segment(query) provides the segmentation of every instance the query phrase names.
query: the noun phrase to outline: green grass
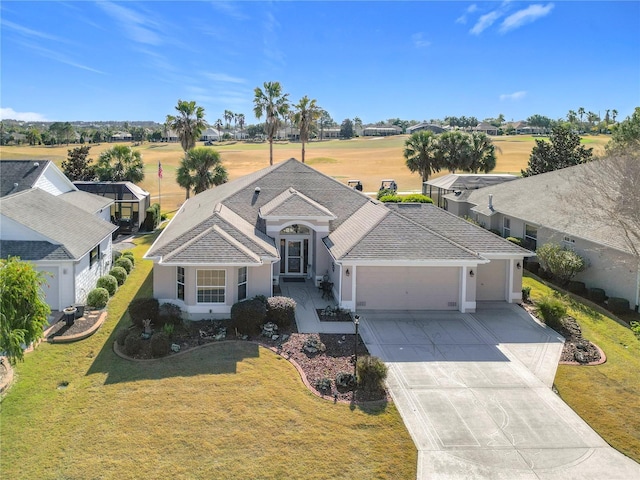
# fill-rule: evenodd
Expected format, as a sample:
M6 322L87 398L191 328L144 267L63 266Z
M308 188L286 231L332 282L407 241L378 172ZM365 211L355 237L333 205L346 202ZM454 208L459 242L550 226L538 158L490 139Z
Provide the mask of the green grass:
M417 452L394 405L366 409L320 400L307 390L292 364L268 350L249 343L219 343L172 358L143 363L125 361L114 354L111 347L116 330L128 324L126 309L133 297L152 294L151 262L139 260L154 239L153 235L137 239L135 269L108 305L108 319L95 335L77 344L42 344L17 367L17 380L1 403L2 449L0 468L3 479L170 478L278 479L287 478L322 479L416 478ZM68 382L68 388L58 389L61 382Z
M568 300L568 314L576 318L582 329L583 336L597 345L606 353L607 362L598 366L582 366L560 365L555 378L555 384L563 400L568 404L597 432L613 447L637 461L640 461L640 415L638 415L638 400L640 396L640 342L629 329L621 325L614 320L576 301ZM523 278L523 286L531 286L531 299L536 300L545 295L552 294L552 289L531 278Z

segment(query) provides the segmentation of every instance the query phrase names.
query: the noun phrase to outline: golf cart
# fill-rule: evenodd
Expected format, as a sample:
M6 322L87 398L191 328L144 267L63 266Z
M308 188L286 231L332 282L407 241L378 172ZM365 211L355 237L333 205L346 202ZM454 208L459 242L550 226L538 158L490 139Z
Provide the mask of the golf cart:
M348 181L348 186L355 189L356 190L361 191L363 190L363 186L360 180L354 179Z
M394 179L386 179L381 181L380 191L385 190L389 190L394 192L394 194L397 190L397 185Z

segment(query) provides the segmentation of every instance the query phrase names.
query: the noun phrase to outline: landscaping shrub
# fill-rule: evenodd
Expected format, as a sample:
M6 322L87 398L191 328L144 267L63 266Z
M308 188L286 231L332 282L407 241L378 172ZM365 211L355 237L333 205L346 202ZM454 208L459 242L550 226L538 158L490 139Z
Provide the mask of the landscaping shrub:
M578 273L582 272L587 268L587 264L583 257L582 257L572 250L560 246L552 243L547 243L536 249L536 255L540 262L541 267L550 272L553 277L559 281L561 285L565 285Z
M508 236L510 237L506 237L506 241L507 240L519 246L522 246L522 239L518 237Z
M265 322L267 311L266 305L260 299L255 298L234 304L231 309L231 328L237 329L239 333L248 334L255 334L261 331L260 326Z
M530 299L530 297L531 287L527 286L526 286L522 288L522 301L526 303L528 303Z
M116 278L119 287L120 286L125 282L127 277L127 273L125 269L122 267L113 267L108 274Z
M128 258L132 263L134 266L135 264L135 259L134 255L132 251L123 251L122 253L122 257Z
M380 201L384 203L398 203L402 202L402 198L395 194L389 194L383 196L379 198Z
M611 312L616 313L628 313L630 309L630 305L628 300L624 298L614 297L609 297L607 301L608 308Z
M138 331L132 330L126 337L124 343L124 351L127 355L132 356L136 354L141 350L142 344L142 340Z
M425 195L421 194L409 194L403 197L402 198L402 202L405 203L433 203L433 200L429 197Z
M331 381L328 377L324 377L320 379L319 379L315 382L315 386L318 391L324 394L330 393L331 389Z
M116 337L116 341L119 346L124 346L126 337L128 336L131 331L128 329L122 329L117 332Z
M165 323L162 328L162 331L170 338L172 337L175 329L175 325L171 323Z
M630 323L630 327L632 331L640 341L640 322L635 321L631 321Z
M118 266L123 268L126 270L127 274L130 274L133 268L133 264L130 259L127 258L123 256L119 257L114 263L114 266Z
M151 353L153 357L160 357L168 355L171 347L171 343L167 334L161 331L153 334L150 340L150 345Z
M150 207L146 209L146 214L145 219L142 225L141 224L141 229L145 231L153 231L158 225L160 221L161 216L160 209L160 205L157 203L153 203Z
M182 312L181 308L177 305L170 303L164 303L159 306L159 311L158 324L166 325L164 324L178 325L182 323Z
M275 296L267 299L267 306L266 317L267 321L273 322L280 328L289 328L295 321L295 313L296 303L292 298L281 296Z
M157 299L145 297L143 298L135 298L130 304L128 309L131 320L134 325L140 328L143 328L143 321L148 318L154 325L158 321L159 311L159 303Z
M365 356L358 359L356 368L357 370L357 382L359 387L365 390L370 391L382 390L384 387L384 382L387 376L388 369L384 362L377 357L373 356Z
M118 286L118 282L115 276L110 275L106 275L99 278L96 286L99 288L103 288L107 290L110 296L112 296L116 293Z
M576 281L569 281L567 285L567 289L569 292L574 293L579 295L583 295L587 292L586 286L584 282Z
M115 264L115 261L122 256L122 254L121 252L116 250L112 250L112 264Z
M109 292L104 288L99 287L90 291L87 297L87 304L92 307L100 309L105 307L109 299Z
M567 309L566 305L561 299L550 296L546 296L537 302L536 306L538 311L545 323L547 325L557 331L561 329L563 325L562 319L566 315Z
M604 290L600 288L589 288L588 291L588 298L593 301L597 303L604 303L607 298Z
M336 387L346 389L346 388L351 389L355 387L356 381L354 375L350 373L344 372L339 372L336 376L335 383Z
M377 194L377 199L381 201L382 197L390 195L396 195L396 193L394 190L388 189L381 189L383 190L379 190Z
M540 269L540 265L539 262L530 260L526 262L525 267L529 271L534 274L538 274Z

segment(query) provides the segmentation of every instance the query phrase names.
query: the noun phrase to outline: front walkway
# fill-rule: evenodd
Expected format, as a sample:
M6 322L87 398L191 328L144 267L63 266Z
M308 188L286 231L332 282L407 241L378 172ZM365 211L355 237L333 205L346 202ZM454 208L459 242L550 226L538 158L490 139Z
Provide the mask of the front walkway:
M361 317L361 336L371 354L380 357L389 366L388 387L418 450L418 479L569 479L621 479L640 478L640 465L613 449L550 389L564 342L552 330L538 324L520 307L503 303L480 304L476 314L463 314L456 312L362 312Z
M316 310L326 308L328 305L335 306L337 302L333 299L329 300L322 298L322 291L313 284L312 280L307 280L303 283L280 281L281 295L293 298L297 302L296 313L296 321L299 333L354 334L354 324L350 322L321 322L318 317Z

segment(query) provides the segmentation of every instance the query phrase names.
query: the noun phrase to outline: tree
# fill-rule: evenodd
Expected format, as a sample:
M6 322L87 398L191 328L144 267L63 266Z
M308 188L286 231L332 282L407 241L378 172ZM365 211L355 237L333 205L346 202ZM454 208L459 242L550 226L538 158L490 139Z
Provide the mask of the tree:
M27 141L28 141L30 145L35 145L40 143L41 141L41 136L39 130L34 127L29 129L26 135Z
M217 119L214 126L218 132L219 138L218 136L218 141L222 141L222 136L223 124L222 119Z
M437 137L431 130L420 130L412 134L405 142L403 154L408 168L412 172L420 174L423 183L427 181L430 175L440 171L441 166L438 160L438 144Z
M138 151L134 151L131 147L124 145L116 145L111 148L102 152L99 157L97 164L96 171L98 177L100 181L129 181L135 183L141 182L144 178L144 166L141 153Z
M613 131L611 141L607 144L605 148L608 153L612 153L629 150L640 150L640 107L636 107L633 114L617 125Z
M592 159L592 148L586 148L580 144L580 137L565 126L558 125L554 127L548 141L540 139L535 139L536 145L533 147L526 171L522 169L521 174L525 177L556 170L579 164L586 163Z
M241 139L243 136L243 131L245 123L245 115L241 113L236 115L237 120L239 125L240 125Z
M612 112L612 117L613 123L616 123L616 119L618 115L618 111L615 109L613 109Z
M439 135L437 155L438 157L438 163L441 167L446 169L453 173L457 170L468 170L469 162L470 136L459 131L449 131Z
M305 145L308 141L311 130L320 115L320 109L317 104L315 99L310 100L305 94L297 104L293 106L294 110L293 115L293 122L299 130L301 145L302 143L301 157L302 163L305 163Z
M583 116L585 115L586 111L584 107L579 107L578 111L578 115L580 118L580 122L583 123Z
M551 127L552 121L551 119L542 115L536 114L531 116L526 120L529 125L533 127L536 127L543 130L544 133L547 133L548 129Z
M194 147L197 141L207 126L205 119L205 112L203 107L197 106L195 101L188 101L178 100L178 104L175 108L178 112L177 116L167 115L165 123L166 127L175 131L180 141L182 148L185 153Z
M289 110L288 94L283 94L281 84L277 82L264 82L264 91L259 87L254 88L254 113L257 119L265 117L265 130L269 143L270 165L273 165L273 140L278 130L281 121L287 114Z
M559 281L561 285L565 285L579 273L583 271L587 268L587 264L584 259L574 251L564 248L559 245L551 243L547 243L536 249L536 255L540 261L540 265L547 270Z
M94 161L88 157L91 146L82 146L68 150L68 159L62 162L61 167L65 175L72 181L91 181L95 179L96 175L95 166L90 164Z
M181 161L181 165L177 169L176 176L178 184L187 190L187 198L189 198L189 192L192 188L196 195L212 187L225 183L228 179L228 175L226 170L222 164L219 153L215 149L204 147L197 147L188 151L186 157Z
M331 126L334 122L332 118L328 112L326 110L322 109L320 113L319 121L320 131L320 140L322 141L324 138L324 128L327 127Z
M347 118L347 119L343 120L340 130L340 137L348 139L353 138L354 134L353 124L351 120Z
M483 132L473 132L470 138L468 156L469 154L469 162L466 169L473 173L482 172L486 174L495 169L497 160L495 152L496 148L493 144L492 140Z
M11 364L15 364L17 360L24 360L23 348L38 340L42 337L44 328L48 323L50 308L44 300L42 288L46 283L43 271L39 273L31 263L21 261L18 257L11 257L7 259L0 259L0 351L4 351Z
M567 120L573 127L577 121L577 116L575 111L571 110L569 110L569 111L566 118L567 118Z
M355 131L356 135L360 135L362 132L363 127L363 123L361 119L360 118L356 116L353 120L354 128L355 126Z
M230 130L231 122L233 120L234 116L233 112L225 109L223 116L225 121L225 128L226 130Z

